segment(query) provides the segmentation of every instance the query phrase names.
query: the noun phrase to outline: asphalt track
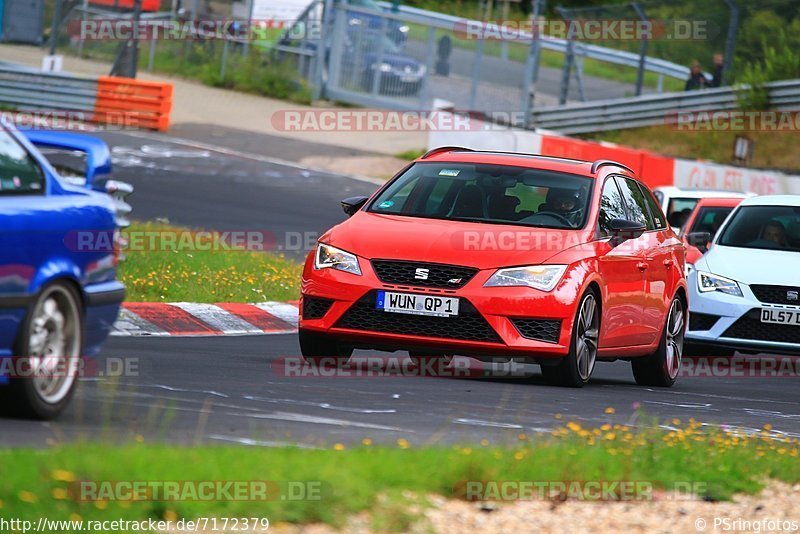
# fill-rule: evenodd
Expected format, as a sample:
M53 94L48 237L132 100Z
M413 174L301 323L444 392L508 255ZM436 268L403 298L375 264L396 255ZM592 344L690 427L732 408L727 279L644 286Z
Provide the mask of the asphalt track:
M524 376L508 378L499 369L486 378L444 378L397 376L287 376L283 358L297 358L300 350L294 334L250 337L186 338L110 338L95 366L98 376L84 378L73 403L58 421L44 423L0 418L0 443L14 445L44 446L72 439L128 440L133 437L176 443L237 443L255 446L272 446L287 443L314 446L356 442L367 436L379 443L404 438L413 444L488 441L501 443L547 431L572 419L591 424L613 423L650 424L648 419L636 415L638 408L668 425L676 418L684 422L692 417L709 425L726 425L748 433L770 423L774 437L800 436L800 393L797 376L769 377L733 376L723 366L682 377L672 389L653 389L636 386L627 362L599 363L589 386L579 390L545 386L536 367L524 368ZM370 193L376 184L296 167L290 160L320 148L306 143L291 150L267 136L228 136L216 147L205 146L202 127L181 131L186 142L154 134L102 134L114 146L115 176L135 184L135 216L140 219L167 218L174 223L209 229L259 229L279 233L320 232L343 218L337 202L341 197ZM357 365L344 375L365 367L365 357L396 358L388 363L405 362L405 354L357 352ZM121 361L130 365L126 376L109 376ZM480 369L478 361L460 360L459 366Z

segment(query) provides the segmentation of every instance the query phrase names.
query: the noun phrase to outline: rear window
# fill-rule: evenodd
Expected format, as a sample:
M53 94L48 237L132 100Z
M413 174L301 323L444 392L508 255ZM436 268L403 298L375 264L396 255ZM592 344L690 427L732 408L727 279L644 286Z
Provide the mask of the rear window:
M699 211L693 223L690 228L684 228L682 234L697 233L710 233L712 240L728 215L733 211L733 207L702 207Z
M436 219L554 228L582 228L586 223L593 180L588 178L571 174L518 167L485 164L433 163L420 162L415 164L388 186L368 208L369 212Z
M44 177L39 166L19 143L5 129L0 129L0 196L27 194L44 194Z

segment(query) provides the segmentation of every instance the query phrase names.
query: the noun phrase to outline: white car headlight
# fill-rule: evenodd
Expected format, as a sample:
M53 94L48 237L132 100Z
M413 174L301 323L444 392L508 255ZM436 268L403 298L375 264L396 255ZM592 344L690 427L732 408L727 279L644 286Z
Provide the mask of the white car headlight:
M743 293L739 285L736 281L710 273L702 271L697 271L698 290L702 293L717 291L734 296L742 297Z
M484 285L485 287L502 286L526 286L545 291L550 291L554 289L565 273L567 265L537 265L530 266L501 269L494 273Z
M314 267L318 270L328 268L332 268L361 276L361 272L357 257L350 253L329 245L323 243L319 243L316 250L315 256Z
M393 68L391 64L387 63L381 63L379 67L379 71L386 73L391 72Z

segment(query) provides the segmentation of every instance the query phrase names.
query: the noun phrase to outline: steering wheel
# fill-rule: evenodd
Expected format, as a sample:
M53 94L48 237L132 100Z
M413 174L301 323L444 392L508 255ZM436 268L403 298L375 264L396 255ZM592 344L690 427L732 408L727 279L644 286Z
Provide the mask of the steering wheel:
M564 216L558 213L550 211L541 211L532 215L533 218L540 215L544 215L552 217L557 219L566 224L569 228L575 228L572 222Z

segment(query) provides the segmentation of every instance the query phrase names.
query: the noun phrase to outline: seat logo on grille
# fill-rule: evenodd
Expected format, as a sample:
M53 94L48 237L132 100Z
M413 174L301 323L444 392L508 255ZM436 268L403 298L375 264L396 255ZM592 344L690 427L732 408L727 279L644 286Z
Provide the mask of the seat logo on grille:
M422 280L426 280L429 278L429 274L430 270L425 268L417 268L415 271L415 279Z
M788 291L786 296L787 300L794 301L796 301L800 300L800 294L796 291Z
M453 278L448 280L448 284L452 284L454 285L459 284L462 282L462 278Z

